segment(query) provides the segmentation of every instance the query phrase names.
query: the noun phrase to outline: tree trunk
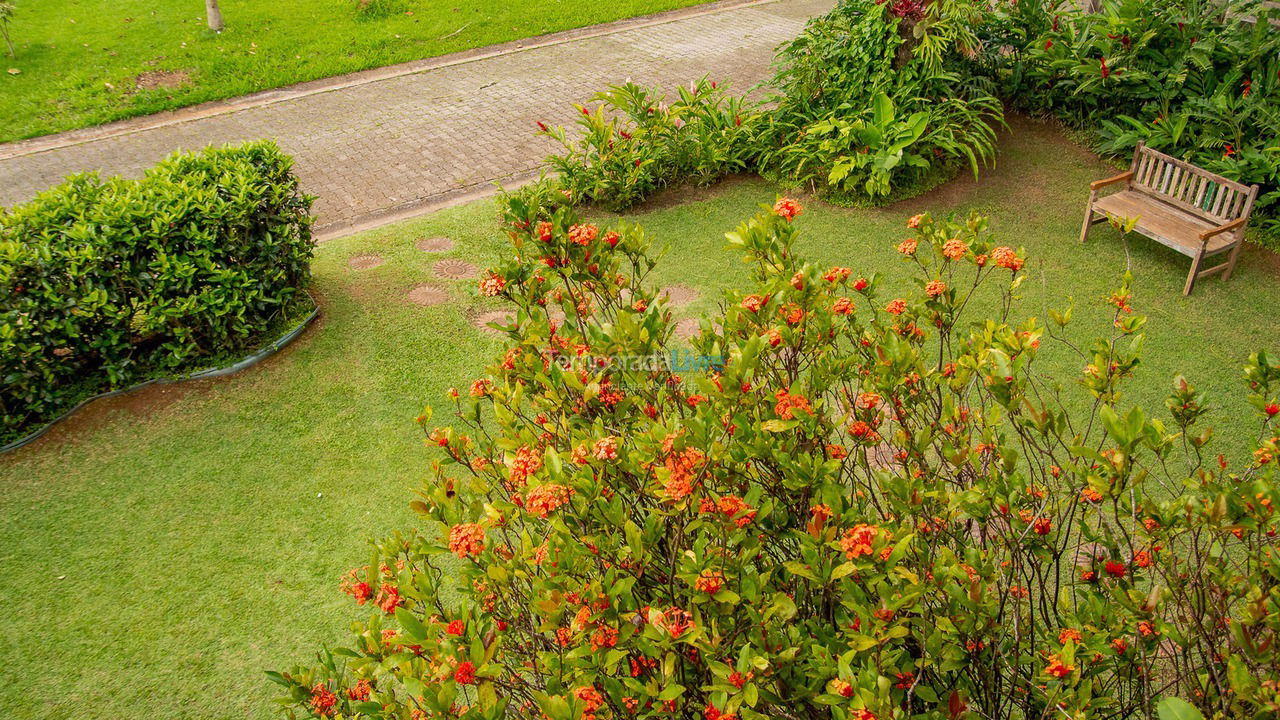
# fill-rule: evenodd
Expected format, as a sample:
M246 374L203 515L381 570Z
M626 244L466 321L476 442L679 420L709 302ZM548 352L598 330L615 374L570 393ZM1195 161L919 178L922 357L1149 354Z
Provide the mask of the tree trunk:
M898 3L897 7L903 10L898 27L898 33L902 41L895 51L893 67L900 70L908 65L914 57L914 52L920 41L916 34L916 27L923 20L931 0L919 0L913 8L907 3ZM890 3L885 2L886 13L893 15L895 6Z
M209 29L215 32L221 32L224 26L218 0L206 0L206 5L207 21Z
M903 17L898 26L898 33L902 41L896 49L893 65L895 70L900 70L908 65L914 56L914 50L918 43L915 33L916 21Z
M16 59L16 54L14 46L8 32L7 22L0 21L0 33L1 31L8 46L8 50L11 57Z

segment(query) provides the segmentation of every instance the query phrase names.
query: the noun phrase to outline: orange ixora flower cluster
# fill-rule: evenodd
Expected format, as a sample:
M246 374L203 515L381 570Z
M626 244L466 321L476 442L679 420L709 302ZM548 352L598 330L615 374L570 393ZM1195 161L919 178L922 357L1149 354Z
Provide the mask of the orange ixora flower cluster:
M784 388L777 391L775 395L776 402L775 413L780 419L789 420L794 419L796 410L812 414L812 409L807 398L800 393L790 394L788 389Z
M852 270L847 267L841 267L832 267L823 274L823 279L829 283L838 283L847 280L852 274ZM864 288L855 288L860 290Z
M572 488L558 484L546 484L537 486L529 490L525 499L525 507L528 512L538 517L544 518L569 501L574 492Z
M316 683L311 690L311 709L314 714L320 716L328 716L334 714L334 707L337 703L338 699L335 693L322 683Z
M1025 261L1011 248L1006 246L1000 246L995 248L991 252L991 258L995 263L999 267L1011 270L1015 272L1020 271Z
M708 569L703 571L695 580L694 585L695 589L709 595L714 595L720 592L724 586L724 580L723 576L720 572Z
M734 522L740 528L746 527L756 518L756 510L742 498L736 495L724 495L715 502L715 511Z
M943 256L950 260L958 260L964 257L967 253L969 249L968 244L958 238L947 240L943 247Z
M479 282L479 287L481 294L487 297L493 297L498 296L502 292L506 285L506 281L503 277L492 272L488 272Z
M754 313L758 313L768 301L768 296L753 294L744 298L741 305L744 309Z
M790 221L794 218L802 213L801 207L797 201L789 198L779 198L773 206L773 212L788 221Z
M872 554L874 550L873 546L880 534L880 529L873 525L859 523L846 531L840 539L839 546L849 560Z
M665 476L662 482L662 494L668 501L677 502L693 493L693 482L705 463L705 454L700 450L691 446L677 451L674 447L676 436L667 436L664 445L665 455L659 477Z
M543 456L541 452L527 445L518 448L510 464L510 471L508 477L508 485L512 488L521 488L525 486L529 477L537 473L543 467Z
M448 541L449 550L461 559L478 556L485 549L485 531L479 523L462 523L452 527L449 532Z
M1049 656L1049 662L1044 671L1052 677L1060 679L1064 678L1076 671L1074 666L1063 661L1059 655L1055 654Z
M568 235L570 242L582 246L587 246L597 237L598 231L597 226L590 224L578 224L570 227Z
M619 444L617 438L611 436L597 440L593 448L593 455L596 459L608 461L617 459Z

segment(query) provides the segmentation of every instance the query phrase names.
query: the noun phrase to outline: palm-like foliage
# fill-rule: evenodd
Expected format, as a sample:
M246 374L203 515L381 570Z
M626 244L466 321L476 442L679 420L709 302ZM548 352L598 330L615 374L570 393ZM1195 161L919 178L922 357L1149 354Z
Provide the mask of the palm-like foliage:
M1002 105L991 92L989 84L952 70L960 57L976 55L979 40L972 29L981 13L977 5L966 0L940 0L926 6L910 30L914 41L908 63L899 67L900 51L905 41L900 31L908 19L895 16L894 7L865 0L854 0L811 22L802 34L782 49L774 83L776 109L765 118L759 140L761 168L772 176L825 192L832 200L882 202L948 176L957 166L968 165L974 173L994 156L996 126L1002 123Z

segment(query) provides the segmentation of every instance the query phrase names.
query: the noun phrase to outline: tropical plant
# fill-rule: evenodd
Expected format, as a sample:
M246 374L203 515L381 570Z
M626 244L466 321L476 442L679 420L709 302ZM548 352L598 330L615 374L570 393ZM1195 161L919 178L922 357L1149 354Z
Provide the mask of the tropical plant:
M748 141L757 115L755 106L738 97L728 96L718 83L705 78L678 89L677 96L669 105L659 91L630 83L614 86L594 96L595 108L577 105L579 137L573 139L563 127L550 127L539 121L539 133L554 138L564 149L564 153L547 158L575 202L590 202L615 210L628 208L665 186L685 182L705 185L729 173L748 168L750 149Z
M865 0L842 1L831 13L811 21L804 32L780 51L778 72L773 80L775 108L766 115L759 138L759 164L766 174L787 183L812 186L837 202L883 201L916 193L950 176L958 165L967 164L976 175L980 164L994 157L995 126L1002 122L1002 106L981 83L949 70L957 56L972 53L977 42L969 27L978 9L973 3L951 0L916 6L909 2L878 4Z
M547 717L551 720L989 718L1265 717L1280 704L1280 559L1276 552L1275 475L1280 449L1280 363L1261 352L1251 357L1244 377L1257 414L1258 452L1245 464L1214 457L1202 417L1210 398L1179 377L1160 416L1128 404L1122 391L1140 361L1143 324L1127 279L1109 299L1113 325L1091 348L1057 343L1071 311L1050 311L1051 324L1015 317L1027 257L993 238L985 218L913 218L899 252L917 271L916 287L889 287L869 268L819 267L796 253L798 203L783 198L726 236L753 268L751 287L728 294L716 321L704 319L687 355L674 344L671 308L646 279L655 262L639 227L600 228L577 217L570 206L530 206L528 193L504 198L502 211L515 254L479 281L482 294L510 299L516 310L504 354L464 391L451 390L457 413L450 427L420 417L428 443L440 452L414 502L418 527L373 543L368 564L344 577L341 587L372 612L346 647L324 652L316 665L272 673L290 715L387 719ZM1075 390L1037 370L1043 343L1081 356ZM978 292L1000 296L996 317L966 318ZM1073 391L1090 400L1070 407L1062 399Z

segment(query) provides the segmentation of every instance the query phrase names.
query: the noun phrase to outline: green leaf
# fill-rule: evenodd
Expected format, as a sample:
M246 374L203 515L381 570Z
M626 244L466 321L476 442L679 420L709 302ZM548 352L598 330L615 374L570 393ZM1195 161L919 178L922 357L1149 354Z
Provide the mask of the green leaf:
M855 565L851 562L846 562L835 567L832 571L830 578L831 581L836 581L851 574L856 570Z
M428 636L428 630L424 624L410 611L402 607L396 607L395 614L396 619L409 637L417 642L425 641Z
M893 121L894 117L894 106L891 99L883 92L878 92L874 98L872 103L873 111L873 122L877 125L882 127Z
M663 701L675 699L685 692L685 687L675 683L665 686L658 698Z
M1164 697L1157 705L1157 713L1160 720L1204 720L1201 712L1189 703L1179 697Z

